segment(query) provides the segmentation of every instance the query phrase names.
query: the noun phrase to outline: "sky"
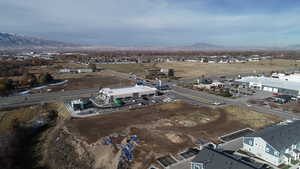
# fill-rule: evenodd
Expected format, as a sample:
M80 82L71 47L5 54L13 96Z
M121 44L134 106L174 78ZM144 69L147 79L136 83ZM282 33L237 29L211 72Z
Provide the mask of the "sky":
M39 37L47 39L82 44L105 46L175 46L190 45L196 43L208 43L229 46L282 46L295 44L299 44L300 36L300 0L0 0L0 32L7 32Z

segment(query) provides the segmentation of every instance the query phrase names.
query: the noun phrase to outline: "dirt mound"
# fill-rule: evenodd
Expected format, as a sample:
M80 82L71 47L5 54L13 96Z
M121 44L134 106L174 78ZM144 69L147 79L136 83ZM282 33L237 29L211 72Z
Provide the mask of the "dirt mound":
M87 151L86 150L85 146L76 140L75 140L73 136L68 133L67 131L62 128L56 131L50 139L47 152L47 161L46 163L49 168L70 169L82 169L93 168L94 164L94 159L92 155Z
M176 143L181 143L185 140L182 138L181 137L181 136L177 134L173 133L169 133L165 134L166 136L171 142Z

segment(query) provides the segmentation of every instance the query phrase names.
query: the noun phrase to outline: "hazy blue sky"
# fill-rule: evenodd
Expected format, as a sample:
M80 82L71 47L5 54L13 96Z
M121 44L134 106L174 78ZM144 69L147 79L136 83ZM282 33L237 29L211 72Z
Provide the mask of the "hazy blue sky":
M201 42L226 45L278 45L299 44L300 36L300 0L0 0L0 31L17 33L56 40L86 44L127 46L162 45L168 46L177 45L186 45Z

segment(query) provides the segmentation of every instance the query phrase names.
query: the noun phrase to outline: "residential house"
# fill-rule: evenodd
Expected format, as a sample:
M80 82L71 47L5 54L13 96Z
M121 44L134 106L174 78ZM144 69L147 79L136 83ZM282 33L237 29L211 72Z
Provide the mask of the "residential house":
M300 120L295 120L293 121L288 121L282 122L276 125L268 127L262 130L240 138L232 141L221 146L224 150L233 150L233 146L234 147L265 161L273 165L278 166L282 164L290 164L292 160L300 160Z
M223 152L218 150L207 148L203 148L197 155L190 163L190 168L193 169L263 169L265 165L258 163L250 162L249 159L231 154L226 152Z

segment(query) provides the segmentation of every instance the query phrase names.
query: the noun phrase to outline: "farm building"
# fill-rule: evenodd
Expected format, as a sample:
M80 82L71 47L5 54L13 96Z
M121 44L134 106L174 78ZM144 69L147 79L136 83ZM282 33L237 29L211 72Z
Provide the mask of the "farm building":
M133 98L137 98L147 96L152 96L156 94L158 89L150 87L141 85L134 85L136 86L122 88L118 88L112 89L108 88L104 88L99 91L100 97L107 103L113 102L114 100L118 99Z
M299 96L300 97L300 82L282 80L282 79L273 78L263 77L243 77L243 78L236 80L238 82L243 85L246 85L250 87L250 88L254 88L257 89L281 94L290 95L298 97Z
M283 164L291 164L291 160L300 160L300 137L299 133L300 129L300 120L296 120L294 121L285 121L273 126L271 126L262 130L237 139L231 141L220 146L221 149L234 151L239 149L245 152L247 152L276 166Z

